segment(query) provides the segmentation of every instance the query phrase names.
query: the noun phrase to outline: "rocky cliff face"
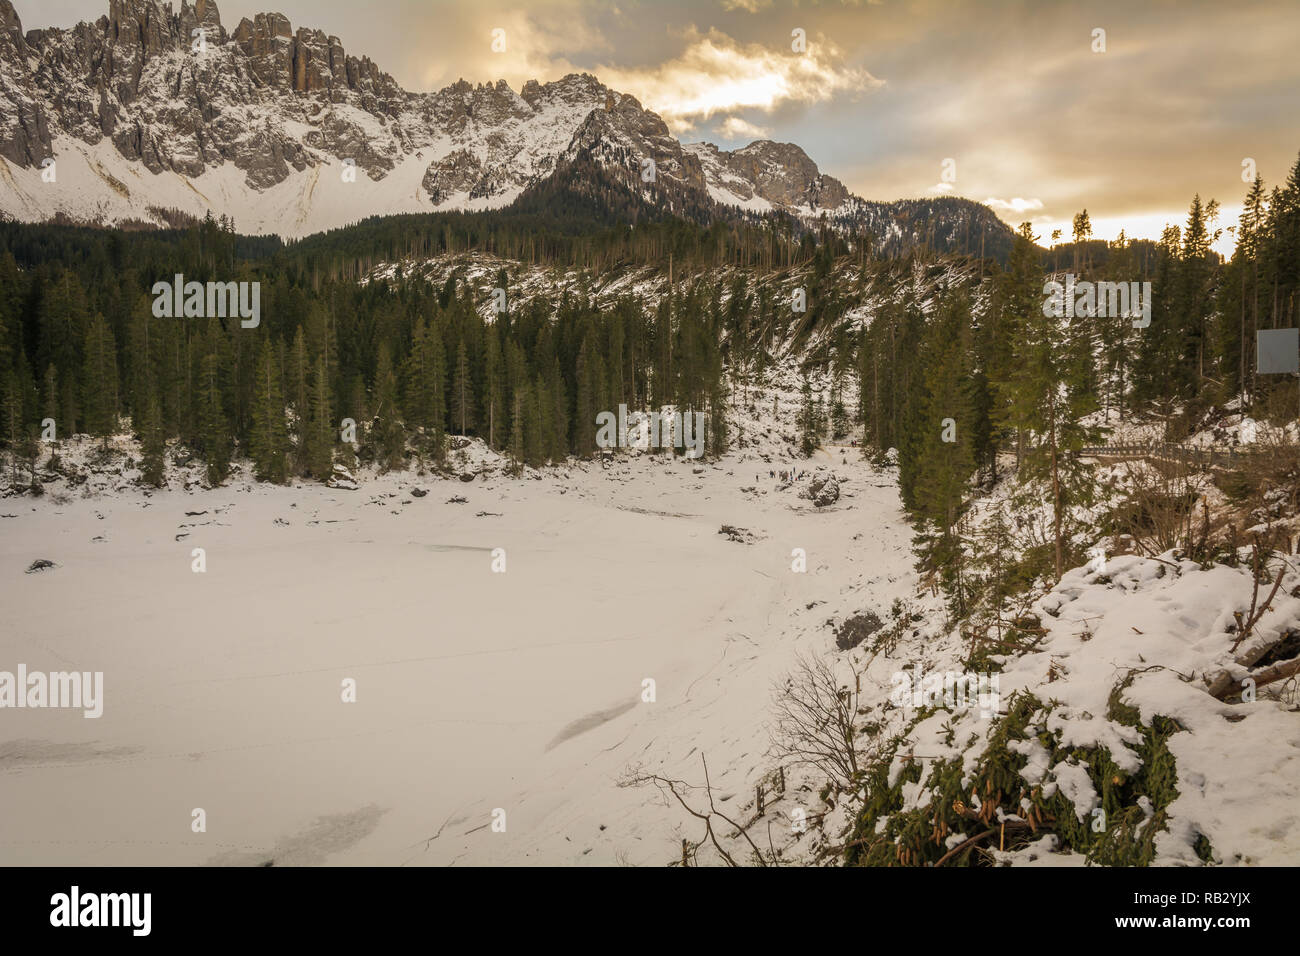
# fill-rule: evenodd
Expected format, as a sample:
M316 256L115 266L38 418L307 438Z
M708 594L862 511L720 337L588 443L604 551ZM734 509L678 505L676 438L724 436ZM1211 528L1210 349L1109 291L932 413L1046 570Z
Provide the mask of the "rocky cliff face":
M754 142L741 149L729 152L707 143L693 144L687 148L699 159L709 184L712 197L717 202L759 212L775 209L806 217L835 212L851 199L851 194L837 179L822 174L814 163L798 145L763 140Z
M179 10L160 0L108 0L108 14L68 29L23 30L10 0L0 0L0 199L0 213L30 221L62 216L106 224L132 219L165 223L172 208L194 216L228 214L242 231L296 236L346 224L368 214L503 207L551 176L598 176L590 194L614 185L657 209L696 218L780 210L805 218L852 216L866 207L795 145L760 141L730 153L709 144L679 144L658 115L584 73L549 83L527 82L518 94L504 82L474 85L463 80L434 93L408 93L368 58L349 55L338 37L294 26L280 13L260 13L227 31L214 0L181 0ZM41 167L56 160L58 177L41 178ZM641 177L646 159L655 161L654 182Z
M42 105L42 96L33 83L28 66L32 53L24 37L17 15L9 0L0 0L0 155L20 166L36 166L51 154L51 139L47 114Z
M348 160L373 181L382 181L399 164L414 157L423 163L420 204L425 209L504 205L536 177L546 175L587 117L618 97L591 76L573 75L552 84L529 83L519 95L505 83L475 85L461 81L433 94L409 94L367 57L349 56L339 38L293 25L279 13L260 13L227 32L213 0L182 1L179 10L157 0L109 0L108 16L68 29L35 30L25 35L10 0L0 0L0 108L0 156L18 168L34 168L55 155L60 137L93 147L107 140L119 156L156 174L174 173L192 180L229 163L243 173L246 189L262 192L323 164ZM655 126L666 136L661 120L637 106L620 114L632 127Z

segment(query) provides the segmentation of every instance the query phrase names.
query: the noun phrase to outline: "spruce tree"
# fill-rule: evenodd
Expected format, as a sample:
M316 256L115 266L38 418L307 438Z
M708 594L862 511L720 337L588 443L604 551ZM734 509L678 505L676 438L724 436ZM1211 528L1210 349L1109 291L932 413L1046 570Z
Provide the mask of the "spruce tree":
M798 420L798 424L801 454L806 458L812 456L819 444L819 437L817 427L817 414L810 381L805 373L802 386L801 401L801 408Z
M96 313L88 323L85 337L83 374L81 382L84 412L87 431L93 435L107 437L116 431L118 407L118 380L115 345L112 334L102 315Z
M373 436L376 446L376 459L384 471L405 469L405 430L398 404L397 382L386 345L381 344L374 388L374 429Z
M417 319L410 353L406 360L404 374L407 415L410 423L417 431L416 443L421 455L431 454L435 461L442 461L445 451L444 431L446 414L445 378L445 354L436 319L426 325L423 319Z
M154 487L162 487L165 482L165 445L160 406L156 395L151 394L145 401L140 428L142 460L141 469L141 479L144 483Z
M456 362L451 391L451 415L453 424L459 429L459 434L464 436L467 429L475 427L473 383L471 379L468 356L465 340L463 336L458 345Z
M62 435L61 430L58 426L59 408L59 399L58 378L56 368L52 363L47 365L42 387L43 417L54 420L56 424L56 442Z
M294 464L296 472L300 474L308 472L308 442L309 420L312 397L311 381L312 369L303 328L298 325L284 371L284 378L287 401L292 408L295 422Z
M999 418L1004 427L1014 429L1022 446L1021 479L1043 478L1048 484L1053 513L1053 563L1056 581L1063 575L1069 531L1068 511L1071 505L1089 500L1090 488L1088 469L1072 453L1097 438L1097 433L1080 421L1096 407L1095 396L1080 385L1086 378L1092 357L1086 316L1067 322L1044 314L1040 290L1042 283L1031 227L1026 222L1020 228L1004 280L1004 315L1018 349L1018 362L1008 367L1006 378L994 383L1000 397Z
M255 387L252 409L253 428L250 438L250 451L255 467L255 475L260 480L283 484L287 477L286 459L289 449L280 368L269 340L263 339L256 366L254 379Z
M918 543L923 569L938 572L954 620L965 616L967 603L962 544L956 528L964 507L974 464L972 448L974 410L971 396L969 304L962 295L948 294L927 333L923 395L920 402L922 424L913 493L919 528Z
M591 335L583 340L578 353L576 368L577 389L576 394L576 415L573 431L573 448L578 457L589 458L594 453L596 432L597 397L599 386L595 378L591 341Z
M231 450L230 430L223 404L221 369L218 355L210 352L201 359L199 381L197 385L199 441L206 466L206 476L210 486L220 485L229 474Z
M494 327L488 331L485 361L485 415L488 432L488 446L495 449L500 447L497 442L498 434L504 434L506 422L504 415L505 399L505 375L504 362L497 333Z
M333 427L329 396L329 386L325 359L322 355L317 361L311 389L310 405L307 416L303 424L306 456L305 460L308 473L317 480L324 481L331 477L333 462Z
M522 470L526 454L527 411L531 403L526 384L520 384L514 391L513 396L510 441L511 473L517 476Z
M3 370L3 406L0 410L3 414L4 440L10 452L12 468L11 473L11 482L16 483L17 477L18 450L25 426L18 378L13 368Z

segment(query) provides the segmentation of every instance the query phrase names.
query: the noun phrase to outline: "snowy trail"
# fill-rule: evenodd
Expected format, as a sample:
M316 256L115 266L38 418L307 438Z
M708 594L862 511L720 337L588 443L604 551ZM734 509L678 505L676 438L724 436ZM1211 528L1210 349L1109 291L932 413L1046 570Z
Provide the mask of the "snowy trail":
M788 669L796 649L830 647L827 621L855 580L890 572L909 538L893 490L860 461L836 467L852 496L823 513L764 478L759 495L743 493L758 465L728 460L695 476L688 465L637 460L535 481L447 482L404 476L370 480L357 492L234 486L191 494L172 492L14 506L0 538L0 570L9 622L0 636L0 669L104 671L105 705L99 720L66 710L7 710L0 725L0 862L118 864L266 863L664 863L677 853L676 811L663 806L656 792L618 787L633 764L695 779L705 752L716 789L745 796L763 771L770 686ZM760 536L751 546L717 534L722 522L748 527ZM790 552L808 550L808 574L791 573ZM491 550L506 549L507 573L491 573ZM38 574L21 573L38 556L61 566ZM206 548L207 572L190 571L194 547ZM191 832L192 809L206 811L207 833ZM356 680L357 703L341 702L343 679ZM506 833L490 828L494 808L507 811ZM656 702L640 700L646 678L655 680ZM404 494L415 483L431 489L422 500Z

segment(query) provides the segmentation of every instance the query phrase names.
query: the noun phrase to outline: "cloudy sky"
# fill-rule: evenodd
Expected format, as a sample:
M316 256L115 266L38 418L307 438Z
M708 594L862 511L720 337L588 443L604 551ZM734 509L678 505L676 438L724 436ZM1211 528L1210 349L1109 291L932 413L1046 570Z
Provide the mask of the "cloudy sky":
M1221 228L1235 224L1244 192L1243 161L1252 160L1269 187L1283 179L1300 151L1300 2L1296 0L1061 2L1054 0L646 0L532 0L505 4L496 0L223 0L218 7L229 30L243 17L268 9L340 37L350 54L367 54L410 90L433 90L463 77L473 82L547 80L584 70L658 111L683 141L708 140L732 149L759 137L798 143L827 172L863 197L883 200L948 193L987 202L1010 224L1030 219L1045 243L1081 209L1088 208L1096 236L1157 236L1165 222L1182 222L1193 193L1221 201ZM24 27L65 26L107 13L108 0L15 0ZM492 51L492 30L505 30L505 51ZM793 50L795 30L807 37L804 51ZM1227 232L1218 248L1231 248Z

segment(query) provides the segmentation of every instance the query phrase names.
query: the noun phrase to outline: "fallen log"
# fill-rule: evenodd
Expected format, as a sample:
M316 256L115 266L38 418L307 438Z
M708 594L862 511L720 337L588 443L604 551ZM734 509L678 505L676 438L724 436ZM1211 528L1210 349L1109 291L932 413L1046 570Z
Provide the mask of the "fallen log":
M1300 673L1300 656L1290 660L1278 663L1246 675L1242 678L1235 678L1226 670L1220 673L1210 685L1208 691L1213 698L1223 700L1241 693L1241 681L1247 678L1253 680L1256 689Z

